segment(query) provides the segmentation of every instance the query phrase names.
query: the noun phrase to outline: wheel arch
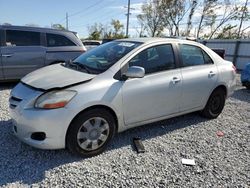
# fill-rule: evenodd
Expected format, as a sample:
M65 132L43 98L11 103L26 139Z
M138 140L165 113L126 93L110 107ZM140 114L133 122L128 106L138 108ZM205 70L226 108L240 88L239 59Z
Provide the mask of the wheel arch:
M221 84L219 85L213 89L212 93L210 95L216 90L218 89L222 89L225 93L225 95L226 97L228 93L227 88L225 85Z
M66 140L67 136L70 126L75 119L82 113L86 112L90 110L97 109L104 109L108 111L114 118L115 122L116 130L115 134L117 133L118 129L118 117L116 113L111 107L104 105L92 105L94 106L90 106L84 109L77 114L76 113L75 117L71 120L66 132L65 138L65 142L66 144Z
M227 92L227 87L223 84L219 84L212 90L211 91L208 96L206 100L204 105L203 105L202 109L205 108L206 105L210 97L214 91L218 89L222 89L225 93L225 97L227 97L228 91Z

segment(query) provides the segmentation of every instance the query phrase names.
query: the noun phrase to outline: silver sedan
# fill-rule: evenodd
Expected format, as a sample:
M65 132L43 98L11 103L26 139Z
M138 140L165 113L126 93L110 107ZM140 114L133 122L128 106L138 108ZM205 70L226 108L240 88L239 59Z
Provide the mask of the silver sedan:
M226 61L204 45L192 41L173 39L151 38L141 38L139 39L126 39L118 40L104 44L83 54L71 62L49 66L30 73L13 89L9 100L14 132L19 139L32 146L43 149L55 149L68 148L71 152L85 156L92 156L103 152L107 145L116 133L130 128L200 110L202 115L208 118L216 118L222 111L227 97L232 94L235 84L235 68L231 62Z

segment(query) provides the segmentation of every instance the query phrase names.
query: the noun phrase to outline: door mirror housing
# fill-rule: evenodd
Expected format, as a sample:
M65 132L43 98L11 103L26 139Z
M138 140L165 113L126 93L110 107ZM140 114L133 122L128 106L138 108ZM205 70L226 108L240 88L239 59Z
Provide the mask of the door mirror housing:
M122 74L126 77L129 78L143 78L145 75L145 69L143 67L135 66L131 66L133 67L129 67L126 73Z

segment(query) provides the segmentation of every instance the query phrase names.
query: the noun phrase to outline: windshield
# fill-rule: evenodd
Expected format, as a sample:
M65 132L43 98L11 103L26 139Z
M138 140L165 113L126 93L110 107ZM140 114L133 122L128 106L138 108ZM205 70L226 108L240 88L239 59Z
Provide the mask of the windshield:
M90 73L91 74L99 74L105 71L109 68L128 53L143 43L124 41L113 41L99 46L91 50L84 53L74 60L72 63L74 66L74 63L77 67L81 67L78 70Z

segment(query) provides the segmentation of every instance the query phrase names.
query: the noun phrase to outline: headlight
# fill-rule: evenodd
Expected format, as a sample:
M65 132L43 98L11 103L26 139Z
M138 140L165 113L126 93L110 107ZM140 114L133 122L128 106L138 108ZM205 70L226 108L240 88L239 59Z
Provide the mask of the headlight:
M35 103L35 107L37 108L50 109L61 108L67 105L68 102L75 96L77 92L75 91L67 90L63 90L61 91L54 91L48 92L44 94L39 97L38 98Z

